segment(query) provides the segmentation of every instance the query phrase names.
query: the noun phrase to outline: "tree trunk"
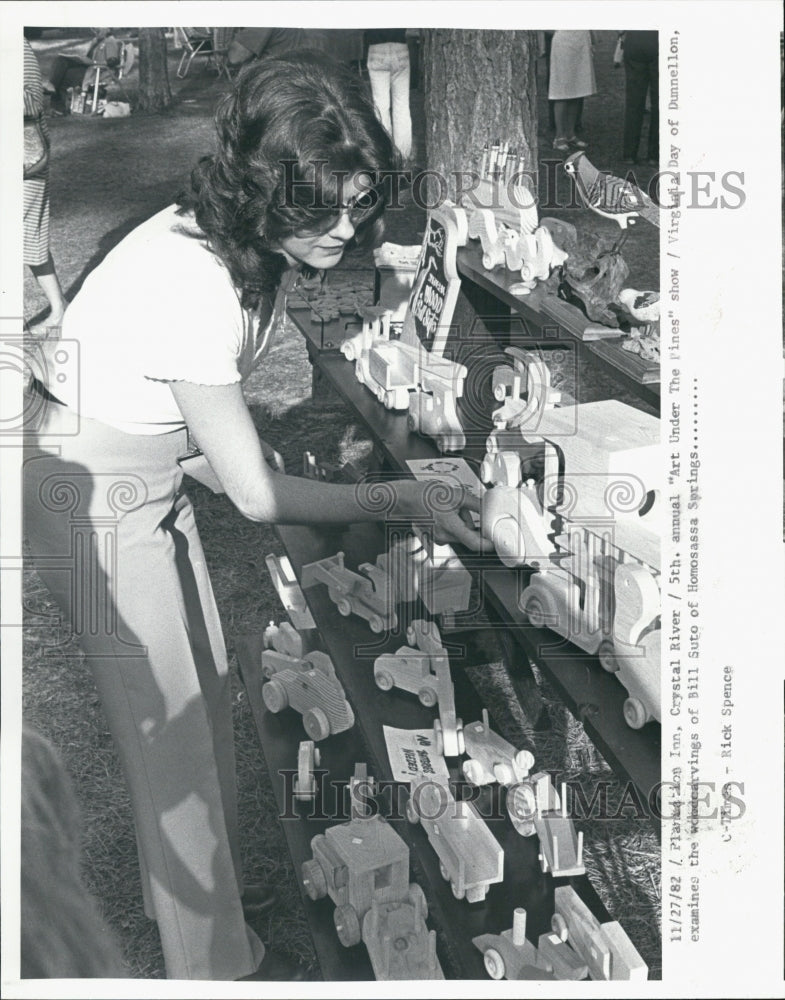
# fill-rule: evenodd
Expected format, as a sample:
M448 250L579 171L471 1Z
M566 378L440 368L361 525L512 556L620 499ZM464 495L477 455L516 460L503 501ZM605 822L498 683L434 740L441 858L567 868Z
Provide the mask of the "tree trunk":
M145 111L159 111L169 106L173 102L169 84L167 62L167 46L164 28L139 28L139 109Z
M537 41L535 31L430 29L423 32L423 53L427 168L446 176L448 197L455 198L455 173L480 169L484 145L500 140L518 151L521 170L537 171L536 72ZM429 184L429 198L434 187Z

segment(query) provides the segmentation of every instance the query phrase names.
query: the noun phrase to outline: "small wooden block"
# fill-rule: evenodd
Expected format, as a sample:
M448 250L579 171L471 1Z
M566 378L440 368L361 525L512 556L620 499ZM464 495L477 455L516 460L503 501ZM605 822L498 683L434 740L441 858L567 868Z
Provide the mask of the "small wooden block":
M601 925L601 931L611 950L611 980L645 981L648 976L648 968L637 951L622 927L616 920Z

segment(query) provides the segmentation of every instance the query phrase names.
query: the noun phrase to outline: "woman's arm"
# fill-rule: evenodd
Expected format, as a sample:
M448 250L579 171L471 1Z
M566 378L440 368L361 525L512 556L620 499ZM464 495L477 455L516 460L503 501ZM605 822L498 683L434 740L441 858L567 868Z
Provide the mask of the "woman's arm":
M189 429L230 498L244 516L255 521L283 524L347 523L382 520L387 516L418 522L432 518L434 540L440 543L456 542L476 551L482 547L481 535L468 524L468 511L479 509L479 501L462 489L449 487L439 491L436 511L428 499L434 497L433 485L405 479L379 484L334 485L276 473L265 460L258 436L243 396L240 384L210 386L176 380L170 387Z

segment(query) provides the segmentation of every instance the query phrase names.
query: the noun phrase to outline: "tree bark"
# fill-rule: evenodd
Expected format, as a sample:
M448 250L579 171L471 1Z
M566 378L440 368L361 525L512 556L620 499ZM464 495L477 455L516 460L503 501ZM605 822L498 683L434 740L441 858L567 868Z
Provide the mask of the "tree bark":
M536 73L537 41L535 31L428 29L423 32L423 53L427 168L441 173L447 180L449 197L455 198L455 171L479 170L484 145L500 140L517 149L523 170L537 171Z
M167 51L165 28L139 28L139 109L143 111L159 111L169 106L173 102L168 78Z

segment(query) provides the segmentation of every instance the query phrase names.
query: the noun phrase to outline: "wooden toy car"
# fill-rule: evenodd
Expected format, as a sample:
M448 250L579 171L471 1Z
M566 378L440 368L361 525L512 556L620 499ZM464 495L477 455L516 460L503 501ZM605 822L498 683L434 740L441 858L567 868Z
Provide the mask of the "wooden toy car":
M467 781L472 785L479 786L495 782L507 786L523 781L527 777L534 762L532 754L526 750L517 751L510 743L490 729L487 710L483 708L482 721L463 725L463 735L465 752L471 759L462 763L462 769Z
M305 589L320 583L327 584L329 597L336 605L340 614L347 616L353 613L366 619L372 631L378 633L385 629L396 629L397 619L388 573L376 566L366 563L359 566L362 575L346 569L344 565L344 552L338 552L335 556L304 565L302 569L302 585Z
M447 784L420 776L412 780L410 797L406 805L406 817L410 823L421 822L431 844L439 858L441 876L450 882L453 894L458 899L466 898L469 903L484 901L489 885L503 880L504 852L471 803L456 801Z
M274 651L264 651L263 658L267 655L268 659L263 670L272 672L269 680L262 686L262 697L269 712L278 713L288 706L303 715L303 725L309 738L317 742L331 734L343 732L354 725L354 715L328 655L315 650L300 660L286 658L281 654L274 654L279 658L279 662L270 662L269 655Z

